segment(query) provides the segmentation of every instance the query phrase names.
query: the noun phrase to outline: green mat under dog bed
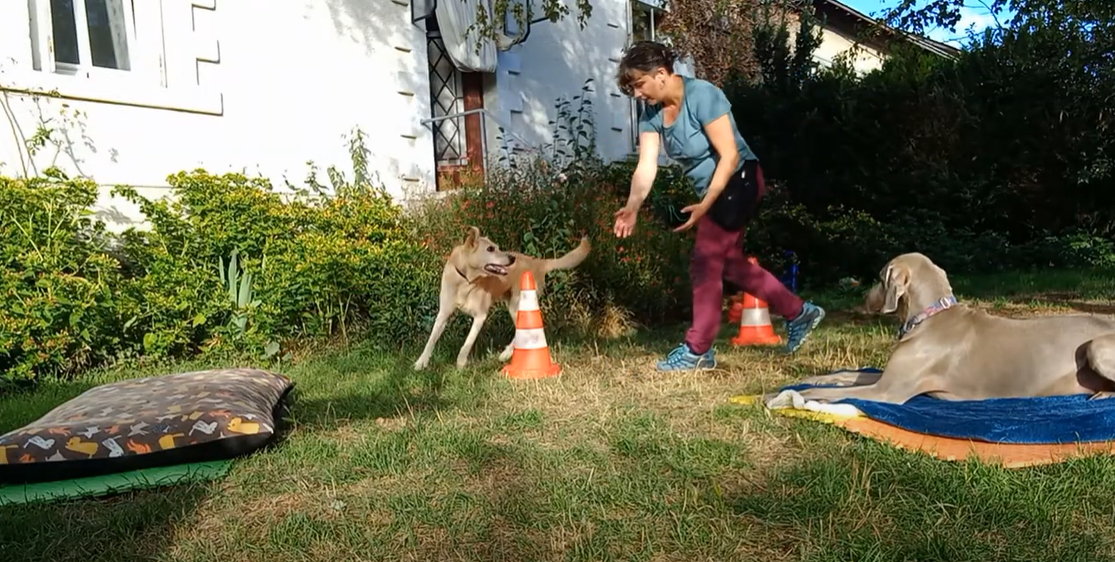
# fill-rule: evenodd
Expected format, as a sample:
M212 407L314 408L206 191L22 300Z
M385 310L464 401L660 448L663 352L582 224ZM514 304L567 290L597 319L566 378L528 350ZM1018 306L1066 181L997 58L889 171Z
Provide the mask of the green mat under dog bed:
M208 482L224 477L230 469L231 459L189 464L149 468L119 473L27 484L0 485L0 507L4 506L64 500L84 499L167 486Z

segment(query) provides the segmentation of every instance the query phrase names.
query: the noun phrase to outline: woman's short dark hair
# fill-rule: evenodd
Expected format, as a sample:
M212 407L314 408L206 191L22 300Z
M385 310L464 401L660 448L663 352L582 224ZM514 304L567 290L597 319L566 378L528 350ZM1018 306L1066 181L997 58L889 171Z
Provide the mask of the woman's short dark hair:
M626 50L618 66L616 78L619 89L628 96L632 95L633 89L631 85L638 75L652 73L662 67L671 75L674 70L674 64L678 57L674 50L662 43L651 41L638 41Z

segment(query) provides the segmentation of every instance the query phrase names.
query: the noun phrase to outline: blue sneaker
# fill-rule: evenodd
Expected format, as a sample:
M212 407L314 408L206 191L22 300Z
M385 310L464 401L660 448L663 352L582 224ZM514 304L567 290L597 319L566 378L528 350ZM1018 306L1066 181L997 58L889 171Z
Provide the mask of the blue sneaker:
M706 353L700 355L694 354L686 343L682 343L676 348L670 352L664 360L657 363L657 371L662 372L684 371L698 369L711 369L715 368L717 364L714 350L710 348Z
M815 305L810 302L805 302L802 311L793 321L786 321L786 329L788 336L787 349L787 353L793 353L799 349L806 340L811 332L815 329L825 316L825 312L822 308Z

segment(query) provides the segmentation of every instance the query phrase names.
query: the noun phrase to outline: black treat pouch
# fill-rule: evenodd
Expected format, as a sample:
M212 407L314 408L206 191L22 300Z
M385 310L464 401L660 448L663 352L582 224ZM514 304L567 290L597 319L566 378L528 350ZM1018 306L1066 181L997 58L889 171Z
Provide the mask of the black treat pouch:
M733 232L741 230L754 215L757 210L759 201L761 196L758 164L757 160L747 160L741 170L731 176L721 193L709 209L708 214L711 219L723 229Z

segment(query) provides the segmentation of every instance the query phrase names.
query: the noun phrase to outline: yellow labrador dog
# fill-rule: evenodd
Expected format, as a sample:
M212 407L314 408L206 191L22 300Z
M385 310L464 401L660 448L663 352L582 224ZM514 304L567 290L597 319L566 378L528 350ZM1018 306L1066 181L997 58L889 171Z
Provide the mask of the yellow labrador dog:
M832 401L849 397L901 404L919 394L954 400L1086 394L1107 398L1115 391L1115 320L1099 316L1076 314L1017 319L998 317L957 303L945 272L921 253L907 253L892 259L880 273L881 281L872 288L865 299L866 309L873 313L896 313L902 322L898 342L881 374L851 373L807 378L803 383L847 385L833 388L814 388L798 391L805 400Z
M414 365L415 370L424 369L428 364L434 348L448 321L457 309L473 317L471 328L455 362L459 368L465 366L472 347L494 304L505 301L514 322L517 316L521 274L529 270L534 276L538 293L542 292L546 273L551 271L576 268L589 255L591 248L588 238L584 237L577 248L556 259L540 259L520 253L501 250L497 244L481 234L478 228L469 226L464 241L453 248L443 269L439 298L439 310L426 346ZM512 340L499 356L504 362L510 358L514 349Z

